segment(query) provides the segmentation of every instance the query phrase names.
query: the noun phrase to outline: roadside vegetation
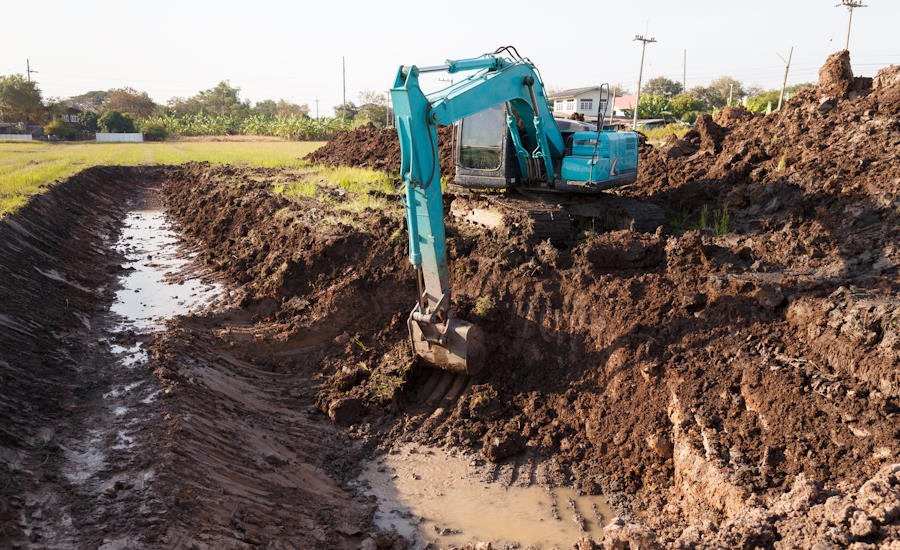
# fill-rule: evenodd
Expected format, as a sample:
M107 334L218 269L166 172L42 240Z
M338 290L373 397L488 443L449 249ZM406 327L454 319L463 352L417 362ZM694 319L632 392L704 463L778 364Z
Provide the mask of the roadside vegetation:
M765 90L758 86L753 85L749 86L729 76L722 76L710 82L709 86L696 86L685 91L681 83L664 77L651 78L642 89L638 107L638 116L642 119L664 119L671 123L679 122L692 124L700 114L714 112L727 106L741 105L754 113L760 114L772 112L777 108L780 89ZM789 98L801 89L814 86L810 83L803 83L785 88L785 99ZM633 110L625 109L626 116L633 116Z
M60 144L36 143L0 143L0 217L22 206L29 197L51 182L70 176L85 168L98 165L178 164L194 161L206 161L217 164L241 164L270 167L302 167L308 164L301 158L319 146L321 142L252 141L248 142L207 142L180 141L176 142L132 144L112 143L82 143Z

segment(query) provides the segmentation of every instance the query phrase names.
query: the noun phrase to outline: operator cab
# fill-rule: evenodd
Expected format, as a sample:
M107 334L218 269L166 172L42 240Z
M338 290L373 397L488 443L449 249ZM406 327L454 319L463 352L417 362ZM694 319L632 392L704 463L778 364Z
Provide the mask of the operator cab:
M595 185L588 189L572 185L564 179L558 179L551 185L544 181L527 181L520 172L513 144L506 121L505 107L501 104L461 119L454 127L455 184L466 188L483 189L504 189L517 186L532 189L582 191L595 191L630 182L634 178L618 179L602 186ZM557 174L571 173L577 178L590 179L591 175L584 175L582 154L586 148L593 146L597 139L597 128L595 124L573 120L554 118L566 145L565 157L572 157L569 163L566 158L555 160L554 165ZM600 141L605 144L617 141L615 132L603 132ZM598 146L598 153L605 151L609 156L609 147ZM634 149L636 175L636 139ZM566 170L571 166L577 170ZM609 162L605 166L608 171Z

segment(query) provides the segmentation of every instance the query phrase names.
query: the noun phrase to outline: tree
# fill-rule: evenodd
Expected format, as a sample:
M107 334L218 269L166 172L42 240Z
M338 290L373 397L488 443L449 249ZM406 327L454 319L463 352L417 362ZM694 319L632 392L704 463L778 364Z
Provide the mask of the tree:
M79 122L89 130L95 133L98 129L98 124L99 114L95 111L88 110L83 112L79 117Z
M195 97L202 110L209 113L222 115L227 114L238 116L246 115L250 111L249 101L241 101L239 94L240 88L231 86L228 81L222 81L213 88L199 92Z
M721 76L710 83L709 88L715 91L720 99L721 104L715 106L720 107L726 106L730 95L735 102L746 95L741 82L729 76Z
M697 114L704 109L704 105L702 101L686 93L682 93L677 95L669 100L669 110L673 118L687 122L695 119ZM688 120L684 120L687 115Z
M721 108L726 106L733 86L733 96L735 103L747 94L740 82L728 76L722 76L712 81L709 86L698 86L689 90L689 94L703 102L705 110L711 110L715 108Z
M73 139L77 137L78 133L75 127L60 119L55 119L44 127L44 133L49 136L52 136L61 139Z
M277 103L273 100L264 100L256 102L252 110L254 114L269 117L275 117L278 113L278 107Z
M309 107L305 104L296 104L280 98L277 102L270 100L265 100L257 102L251 111L256 114L268 117L283 116L299 116L303 117L308 116Z
M102 114L98 120L98 127L105 132L120 133L130 133L135 131L134 119L118 111L110 110Z
M364 91L359 94L360 103L357 116L358 117L371 122L378 126L385 126L389 115L389 109L386 94L382 94L371 91Z
M642 119L657 118L665 118L671 116L668 99L660 94L642 94L638 104L638 118Z
M158 106L150 97L146 92L140 92L132 88L127 87L123 88L110 90L102 105L103 110L112 110L130 114L140 118L144 118L153 114L158 110Z
M0 120L12 122L34 122L41 118L44 111L41 92L36 82L29 81L19 74L0 77Z
M277 104L277 111L279 115L286 116L292 116L290 115L309 117L309 106L306 104L297 104L289 102L283 99L280 99Z
M358 108L356 106L352 101L349 101L344 104L334 107L335 117L337 118L349 120L354 120L358 112Z
M662 76L648 80L641 93L660 95L668 99L673 97L683 92L681 83Z

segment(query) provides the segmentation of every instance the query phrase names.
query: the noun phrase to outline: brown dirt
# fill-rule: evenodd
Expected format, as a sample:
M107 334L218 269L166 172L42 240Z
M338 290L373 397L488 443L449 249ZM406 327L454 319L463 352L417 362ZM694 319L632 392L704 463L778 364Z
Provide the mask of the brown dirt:
M507 477L528 476L527 464L544 463L552 483L605 493L621 518L606 528L603 547L797 547L887 544L900 538L900 379L900 292L898 120L900 85L893 67L867 85L842 71L824 70L850 83L844 96L829 95L836 81L797 95L777 115L701 120L690 135L666 148L642 147L642 180L623 192L667 208L675 233L589 232L559 248L533 240L521 224L491 234L449 224L448 245L455 304L461 316L478 323L490 341L490 363L482 374L465 382L457 400L421 400L435 375L409 358L405 318L415 299L400 215L362 211L358 226L322 223L327 205L308 198L294 203L270 192L281 172L192 164L169 172L161 191L171 216L199 253L198 260L227 280L231 294L223 310L178 319L152 340L154 380L169 393L149 431L162 439L159 480L160 522L151 546L185 537L197 545L286 544L301 535L300 546L403 545L371 527L371 503L357 501L344 487L368 449L406 440L479 452ZM3 448L18 449L52 419L27 413L26 386L20 402L0 412L20 426ZM334 161L385 168L393 159L367 157L390 146L378 143L359 154L328 153ZM16 379L13 340L0 342L3 376ZM41 357L58 340L46 335L27 356L40 369ZM20 247L10 251L21 277L35 277ZM7 499L0 512L15 519L28 504ZM38 475L26 476L33 488L56 483ZM61 296L44 317L61 317ZM37 445L28 459L37 464L43 455ZM698 223L718 219L719 233ZM341 142L364 150L362 138ZM322 502L310 509L295 502ZM35 298L23 294L22 308Z
M396 130L392 128L378 128L372 122L354 129L340 132L325 145L307 155L305 159L315 163L363 167L387 171L391 173L399 173L401 161L400 147ZM452 128L448 126L438 127L438 145L440 160L441 174L445 176L451 174L453 169L452 138Z

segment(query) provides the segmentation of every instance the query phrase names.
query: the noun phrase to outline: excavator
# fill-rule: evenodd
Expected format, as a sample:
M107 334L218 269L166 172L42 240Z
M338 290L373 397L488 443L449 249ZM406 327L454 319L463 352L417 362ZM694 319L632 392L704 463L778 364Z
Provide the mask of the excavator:
M439 66L400 66L391 93L401 151L401 173L406 220L409 236L409 259L416 273L418 299L408 319L410 341L414 354L436 368L456 373L475 374L485 365L487 348L483 332L475 325L457 317L451 303L437 134L437 125L455 125L456 174L453 183L468 189L516 191L518 201L561 204L571 195L597 195L610 188L637 181L638 170L638 135L634 132L618 132L604 127L605 104L601 98L596 125L554 118L539 71L531 61L520 56L514 47L508 46L475 58L449 60ZM465 73L465 77L443 89L426 95L420 87L419 76L430 72ZM568 226L569 220L566 211L552 217ZM482 213L477 207L462 214L477 217ZM608 102L610 88L605 84L606 97ZM500 216L493 223L502 223Z

